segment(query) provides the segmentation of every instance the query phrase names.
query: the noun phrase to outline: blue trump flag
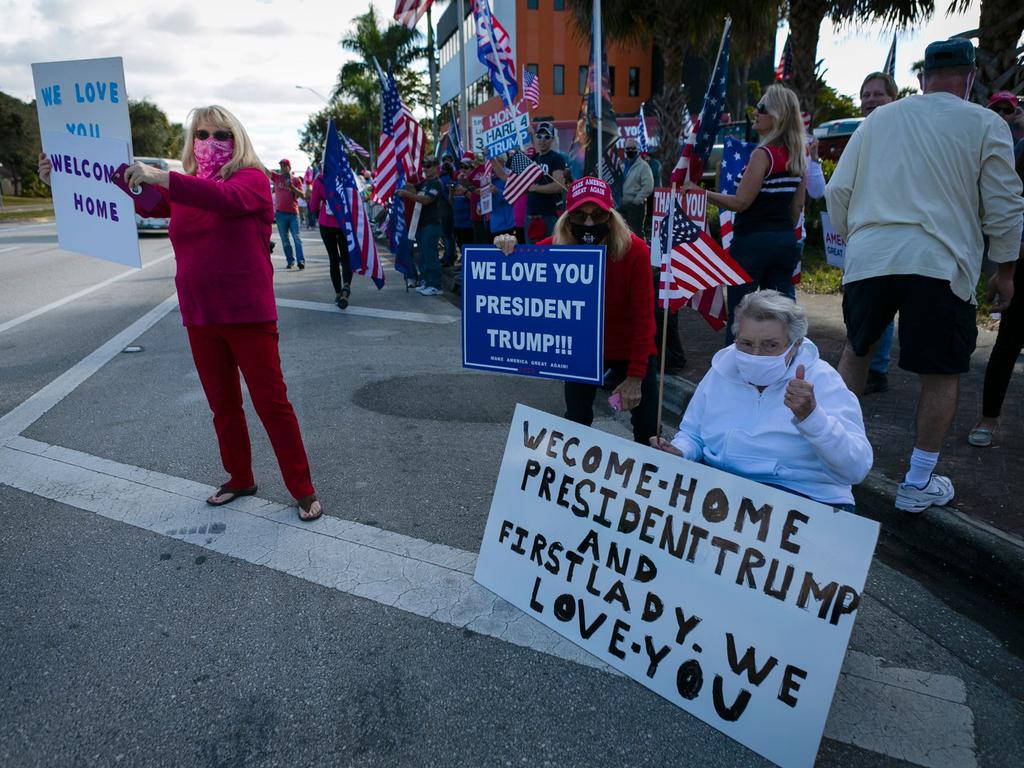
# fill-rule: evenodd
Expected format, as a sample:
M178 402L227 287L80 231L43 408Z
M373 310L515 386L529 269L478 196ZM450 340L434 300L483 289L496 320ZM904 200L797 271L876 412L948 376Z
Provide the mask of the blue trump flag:
M518 247L510 258L491 246L466 246L463 258L463 367L538 377L601 384L603 373L604 284L605 246L552 246Z
M323 183L329 208L342 229L346 232L348 255L352 269L360 274L368 274L380 290L384 284L383 270L372 234L372 230L356 184L355 177L342 146L334 122L329 120L323 162Z

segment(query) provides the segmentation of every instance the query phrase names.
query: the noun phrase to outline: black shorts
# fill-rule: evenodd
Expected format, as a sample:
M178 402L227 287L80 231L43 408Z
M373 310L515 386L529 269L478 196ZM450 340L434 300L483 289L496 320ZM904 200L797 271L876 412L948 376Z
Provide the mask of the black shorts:
M895 316L899 312L900 368L918 374L959 374L968 372L977 337L976 310L974 305L953 295L949 281L917 275L887 275L851 282L844 286L843 313L848 339L855 353L863 358Z

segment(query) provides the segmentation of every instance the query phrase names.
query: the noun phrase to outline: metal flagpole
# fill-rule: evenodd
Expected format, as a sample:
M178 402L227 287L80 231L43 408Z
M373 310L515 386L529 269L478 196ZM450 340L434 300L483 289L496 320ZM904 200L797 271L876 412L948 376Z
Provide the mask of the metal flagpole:
M472 150L473 144L470 134L468 112L468 101L465 50L465 22L466 18L464 0L458 0L458 33L458 52L460 64L460 121L462 125L462 134L464 141L469 141L469 146Z
M670 269L669 255L672 249L672 240L674 236L674 215L677 185L673 182L671 189L667 222L663 222L661 234L666 244L661 255L661 276L659 282L659 290L664 290L664 295L660 357L660 363L656 437L660 440L661 430L667 343L667 331L669 308L668 290L661 288ZM667 223L667 237L665 228Z
M598 178L604 179L603 136L602 105L603 99L603 74L601 50L601 0L593 0L592 7L593 20L592 31L592 46L595 70L593 74L596 94L595 100L596 106L597 130L597 174Z
M430 98L431 103L432 127L433 140L436 153L439 137L437 110L437 78L435 57L434 32L432 24L431 6L427 6L427 44L429 60Z

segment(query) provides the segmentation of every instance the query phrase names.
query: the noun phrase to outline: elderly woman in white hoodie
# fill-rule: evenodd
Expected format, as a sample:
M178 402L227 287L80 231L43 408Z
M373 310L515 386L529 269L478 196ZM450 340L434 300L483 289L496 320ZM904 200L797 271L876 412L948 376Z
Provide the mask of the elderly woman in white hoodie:
M734 323L735 343L717 352L710 370L698 386L684 414L678 433L671 441L652 437L651 444L656 448L835 507L853 511L852 486L862 481L872 466L873 451L866 437L860 405L833 367L819 358L817 349L807 337L807 314L794 301L774 290L763 290L747 295L737 307Z

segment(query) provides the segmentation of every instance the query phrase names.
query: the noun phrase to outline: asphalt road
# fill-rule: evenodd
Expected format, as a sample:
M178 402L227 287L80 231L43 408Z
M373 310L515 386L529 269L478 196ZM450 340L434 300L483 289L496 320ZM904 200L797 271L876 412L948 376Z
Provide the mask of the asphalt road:
M276 272L284 371L329 521L298 527L265 435L249 410L260 499L217 517L203 507L203 490L223 480L212 429L176 308L167 306L134 341L140 353L92 354L173 294L173 260L165 237L144 237L142 272L59 251L52 225L0 229L0 706L0 766L761 766L766 760L568 644L558 644L515 609L488 599L470 580L515 402L561 413L559 384L461 370L457 309L448 301L405 292L392 269L383 292L357 275L351 311L336 311L318 237L306 231L308 269ZM897 569L875 560L816 765L825 766L1007 766L1024 764L1023 662L1013 625L975 621L978 611L1001 610L975 595L973 612L956 609L972 596L944 594L949 584L916 581L912 568ZM625 436L626 426L603 411L594 426ZM448 604L455 593L473 596L462 615Z

